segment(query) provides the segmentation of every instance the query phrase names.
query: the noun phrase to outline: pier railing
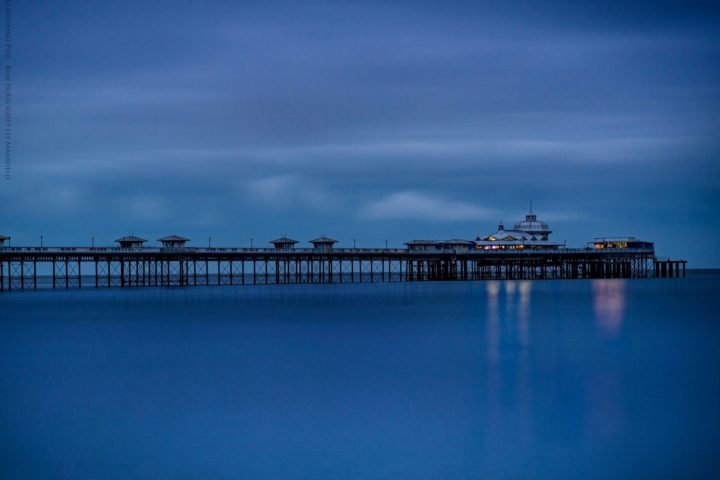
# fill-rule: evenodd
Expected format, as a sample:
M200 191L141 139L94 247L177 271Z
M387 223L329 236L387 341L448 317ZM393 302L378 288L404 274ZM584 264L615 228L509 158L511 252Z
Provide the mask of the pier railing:
M0 290L50 288L187 286L208 285L372 282L512 279L645 278L655 272L657 276L675 276L684 271L684 262L680 271L677 264L670 265L655 263L654 249L594 248L511 249L479 250L453 249L423 250L393 248L335 248L326 250L310 248L277 249L272 248L218 247L195 247L173 248L151 247L134 248L73 246L8 246L0 248Z
M0 247L0 252L15 253L21 254L26 253L85 254L100 254L104 253L127 254L170 253L168 254L231 253L277 254L308 254L329 255L358 253L359 254L402 254L417 255L440 254L484 255L488 256L505 255L509 256L522 255L553 254L592 253L602 254L621 253L654 253L654 249L644 248L568 248L564 247L543 249L536 248L518 249L458 249L416 250L401 248L335 248L328 250L320 250L312 248L294 248L290 249L235 247L212 247L208 248L198 247L167 248L159 247L124 248L116 247L35 247L20 246L16 247Z

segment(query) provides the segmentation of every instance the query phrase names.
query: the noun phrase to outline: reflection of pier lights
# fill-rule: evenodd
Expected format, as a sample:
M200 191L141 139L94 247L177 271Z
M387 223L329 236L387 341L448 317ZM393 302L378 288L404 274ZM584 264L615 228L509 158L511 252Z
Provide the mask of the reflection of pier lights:
M518 307L518 340L521 345L525 347L529 344L529 316L532 282L528 280L519 281L519 289L520 295Z
M483 410L484 420L488 426L487 431L502 432L512 438L521 438L518 434L534 423L536 411L533 407L528 344L529 340L529 316L532 282L527 280L504 280L502 281L487 281L486 286L487 310L486 315L486 381L484 391L486 405ZM488 445L490 454L499 454L505 447L494 438ZM503 314L501 318L499 306L501 294L505 294Z
M517 287L516 282L511 280L506 280L503 284L505 292L505 312L506 326L507 324L507 319L513 317L513 310L515 298L515 294Z
M501 286L499 281L489 281L486 285L487 298L488 298L486 330L487 332L487 356L492 363L496 363L499 358L499 348L500 332L498 304L498 298Z
M529 323L532 282L528 280L520 281L490 281L486 284L487 302L487 313L488 357L493 361L498 360L500 345L502 324L499 313L499 296L503 289L505 294L505 302L504 319L513 320L512 325L506 324L506 328L511 328L507 333L514 334L513 327L517 328L517 342L525 350L529 343Z
M623 431L627 423L624 398L621 386L622 382L618 379L617 372L611 368L593 370L585 382L585 392L586 409L584 422L587 426L587 432L604 440L611 441L617 438ZM623 325L626 302L626 293L627 281L622 279L594 279L592 283L593 302L596 326L601 336L614 338L619 335Z
M612 337L616 336L621 329L624 317L625 305L625 291L626 285L624 280L620 279L597 279L592 281L593 303L596 323L599 329L605 334Z

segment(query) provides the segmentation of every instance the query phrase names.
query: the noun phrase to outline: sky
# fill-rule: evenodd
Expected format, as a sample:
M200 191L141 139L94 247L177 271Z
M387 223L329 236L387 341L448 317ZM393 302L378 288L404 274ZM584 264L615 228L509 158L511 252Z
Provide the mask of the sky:
M720 8L693 2L511 2L377 2L106 1L12 2L12 100L13 118L11 178L0 180L0 234L10 235L14 245L60 245L107 245L128 232L154 241L167 233L188 236L194 245L233 246L262 245L283 234L304 242L323 234L339 239L339 246L400 246L409 239L475 238L522 219L531 200L538 217L552 227L552 239L578 247L598 236L634 236L656 242L657 255L688 259L691 268L720 266Z

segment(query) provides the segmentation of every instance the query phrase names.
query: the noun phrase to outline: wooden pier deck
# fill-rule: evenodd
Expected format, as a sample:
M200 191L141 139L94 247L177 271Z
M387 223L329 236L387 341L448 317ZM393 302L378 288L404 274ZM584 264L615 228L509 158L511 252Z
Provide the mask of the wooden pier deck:
M268 284L454 281L521 279L633 278L685 276L685 260L657 260L652 249L617 249L567 248L540 250L534 249L522 250L417 252L405 249L339 248L321 252L315 249L231 248L136 248L128 249L109 247L1 247L0 252L0 291L46 288L88 288Z

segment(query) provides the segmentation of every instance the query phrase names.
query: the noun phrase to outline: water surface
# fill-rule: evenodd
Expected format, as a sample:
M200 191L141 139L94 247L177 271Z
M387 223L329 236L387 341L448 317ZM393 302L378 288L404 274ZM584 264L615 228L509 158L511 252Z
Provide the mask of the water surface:
M18 292L0 294L0 467L3 479L202 479L569 478L712 478L719 467L720 413L720 330L716 305L720 284L719 272L692 272L688 279L528 281L342 285L307 285L173 289Z

